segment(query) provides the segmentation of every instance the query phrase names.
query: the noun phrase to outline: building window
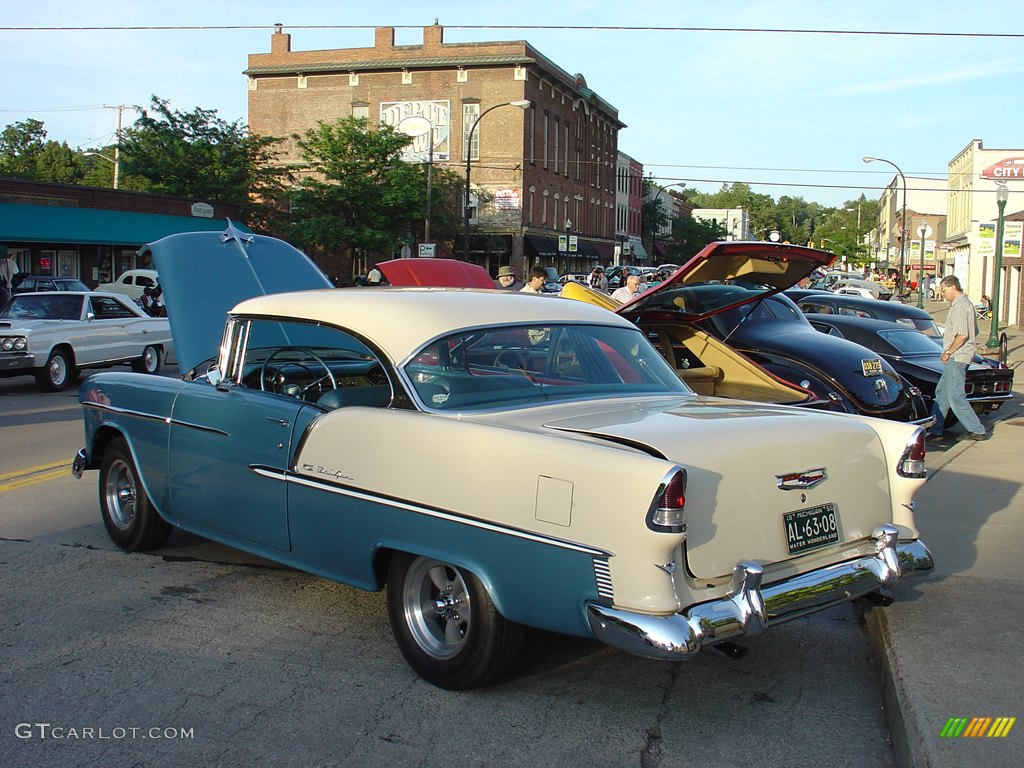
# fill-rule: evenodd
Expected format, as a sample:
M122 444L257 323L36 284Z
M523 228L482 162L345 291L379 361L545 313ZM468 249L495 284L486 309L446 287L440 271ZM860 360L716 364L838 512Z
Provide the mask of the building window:
M530 116L529 152L530 157L529 158L530 163L535 165L536 159L536 108L532 106L529 110Z
M564 154L563 163L563 169L565 177L569 178L569 149L570 127L567 122L564 127L564 146L563 150Z
M463 103L463 158L479 160L479 154L480 140L479 129L473 132L471 145L469 142L470 134L480 115L480 103Z
M554 120L554 141L553 164L553 170L556 175L559 171L559 157L560 135L561 129L559 116L556 116Z
M369 120L369 106L361 104L352 106L352 118Z
M544 169L549 169L549 125L549 114L546 109L543 116L542 125L543 134L542 141L543 160L542 164Z

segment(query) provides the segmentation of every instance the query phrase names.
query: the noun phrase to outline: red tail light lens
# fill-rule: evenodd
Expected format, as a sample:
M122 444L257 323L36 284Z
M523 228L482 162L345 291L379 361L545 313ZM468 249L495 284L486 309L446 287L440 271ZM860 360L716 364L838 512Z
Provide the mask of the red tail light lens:
M684 533L686 529L685 512L685 499L687 483L687 477L685 469L677 468L667 476L652 504L647 516L647 524L650 529L659 532Z
M900 460L897 471L900 476L911 478L924 478L927 474L925 467L925 435L924 430L918 429L913 439L906 447Z

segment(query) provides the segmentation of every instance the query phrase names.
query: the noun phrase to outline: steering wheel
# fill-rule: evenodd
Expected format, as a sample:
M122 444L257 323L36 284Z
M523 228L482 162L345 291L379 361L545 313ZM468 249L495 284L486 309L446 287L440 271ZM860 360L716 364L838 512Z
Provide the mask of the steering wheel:
M514 349L505 349L498 353L493 362L493 366L503 366L509 368L517 368L524 371L528 371L528 362L526 357L521 351ZM510 366L507 362L501 362L507 357L512 358L515 364Z
M267 371L271 361L283 351L293 351L305 353L319 364L324 369L325 375L317 378L309 384L295 392L288 392L299 398L313 387L318 385L323 391L323 383L325 379L329 381L333 390L338 388L337 382L330 368L325 361L309 348L299 347L280 347L270 354L264 361L260 369L259 376L261 390L267 391ZM302 361L289 361L314 375L316 374ZM271 389L276 395L281 393Z

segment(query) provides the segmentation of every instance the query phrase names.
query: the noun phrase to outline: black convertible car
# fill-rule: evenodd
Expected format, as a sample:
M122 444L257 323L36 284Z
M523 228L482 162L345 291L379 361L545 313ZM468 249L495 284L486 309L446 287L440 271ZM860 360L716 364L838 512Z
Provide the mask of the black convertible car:
M673 325L693 326L717 338L780 379L808 390L834 410L921 424L929 419L929 408L919 389L902 378L884 357L856 343L817 332L789 297L779 293L833 258L832 254L796 246L756 242L733 241L710 244L661 284L618 308L618 312L654 334Z
M807 319L813 327L831 337L849 340L875 351L887 361L905 378L920 389L926 398L931 401L944 366L941 360L941 347L921 333L911 328L901 327L889 322L860 317L837 315L807 314ZM968 368L965 386L967 397L975 411L981 414L992 412L1012 397L1014 370L995 361L979 358L982 362L972 363ZM957 419L950 413L945 426L951 426Z

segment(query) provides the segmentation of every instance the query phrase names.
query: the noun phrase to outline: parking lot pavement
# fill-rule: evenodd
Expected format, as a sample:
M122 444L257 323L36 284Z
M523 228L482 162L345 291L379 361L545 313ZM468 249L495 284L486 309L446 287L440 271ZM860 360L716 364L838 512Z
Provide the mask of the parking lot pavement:
M926 577L899 585L895 606L868 610L868 626L880 671L897 761L901 767L958 768L965 765L1019 766L1024 724L1005 719L1021 716L1024 671L1018 657L1020 616L1024 614L1024 573L1020 567L1020 554L1024 549L1024 496L1021 467L1024 454L1024 386L1019 373L1015 379L1015 399L983 421L994 435L985 442L929 444L929 480L916 497L918 526L935 559L937 568ZM1024 363L1024 332L1011 327L1007 332L1010 364ZM939 302L928 302L926 307L942 324L947 309ZM981 322L981 339L988 338L989 325Z

